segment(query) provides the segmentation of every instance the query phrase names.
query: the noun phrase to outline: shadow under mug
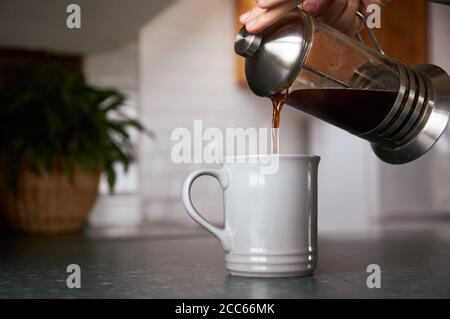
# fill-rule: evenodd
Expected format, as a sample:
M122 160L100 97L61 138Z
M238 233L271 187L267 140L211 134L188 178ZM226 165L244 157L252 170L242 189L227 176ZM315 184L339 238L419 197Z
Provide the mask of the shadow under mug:
M226 267L232 275L256 277L279 277L312 275L316 267L317 259L317 180L320 157L305 155L256 155L248 156L226 157L219 169L200 169L193 172L186 178L182 191L182 198L185 209L192 219L207 230L219 240L226 253ZM198 213L193 205L190 193L193 182L199 177L204 175L212 176L218 180L224 192L224 227L220 228L213 225ZM277 170L267 171L268 162Z

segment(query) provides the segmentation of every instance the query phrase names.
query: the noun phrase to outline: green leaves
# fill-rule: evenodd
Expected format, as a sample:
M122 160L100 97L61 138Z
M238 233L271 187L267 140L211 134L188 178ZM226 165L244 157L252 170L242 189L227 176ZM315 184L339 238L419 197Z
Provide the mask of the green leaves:
M73 172L75 164L87 170L99 166L106 173L111 192L116 181L115 164L120 162L126 170L135 157L129 133L130 129L146 131L137 119L130 119L120 111L126 98L116 90L101 90L81 84L68 73L39 69L21 77L15 88L6 90L0 90L0 154L5 160L3 176L10 186L14 188L20 163L37 160L35 165L50 172L54 168L55 160L62 161L62 165L69 179L73 179Z

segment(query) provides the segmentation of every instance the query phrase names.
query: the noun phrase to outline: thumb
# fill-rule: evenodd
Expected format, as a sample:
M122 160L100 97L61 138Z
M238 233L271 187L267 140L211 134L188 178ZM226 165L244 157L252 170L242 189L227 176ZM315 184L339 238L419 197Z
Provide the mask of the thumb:
M330 0L305 0L303 3L303 10L307 12L313 16L318 16L322 14L330 4Z

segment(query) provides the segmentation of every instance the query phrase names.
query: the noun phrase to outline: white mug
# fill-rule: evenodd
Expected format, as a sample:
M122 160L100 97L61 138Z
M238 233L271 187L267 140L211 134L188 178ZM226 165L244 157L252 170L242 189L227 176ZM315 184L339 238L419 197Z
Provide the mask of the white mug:
M315 269L317 260L317 179L320 157L304 155L253 155L255 156L227 157L219 169L200 169L193 172L186 178L182 191L182 200L187 213L200 225L206 229L220 241L226 253L226 267L232 275L256 277L279 277L312 275ZM224 191L224 227L220 228L211 224L197 212L192 203L190 192L193 183L199 176L208 175L217 179ZM277 160L278 170L269 174L263 172L268 160Z

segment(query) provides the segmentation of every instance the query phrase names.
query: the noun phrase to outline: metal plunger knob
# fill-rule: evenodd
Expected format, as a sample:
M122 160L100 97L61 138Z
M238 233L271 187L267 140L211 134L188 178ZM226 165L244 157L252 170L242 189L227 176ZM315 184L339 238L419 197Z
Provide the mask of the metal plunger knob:
M260 35L250 34L244 26L240 31L236 37L235 42L234 48L236 53L246 58L250 58L255 54L258 49L260 45L262 40Z

